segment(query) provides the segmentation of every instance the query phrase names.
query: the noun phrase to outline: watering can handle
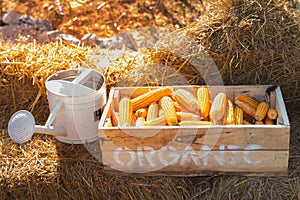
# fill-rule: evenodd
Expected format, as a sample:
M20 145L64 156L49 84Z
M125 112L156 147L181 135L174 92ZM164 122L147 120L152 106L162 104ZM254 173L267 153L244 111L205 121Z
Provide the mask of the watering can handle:
M45 127L50 128L50 127L52 124L58 112L63 104L63 101L61 100L57 100L54 108L50 114L46 122Z
M86 81L86 78L87 80L90 76L89 77L90 73L94 70L88 69L86 69L82 71L80 75L75 78L72 82L76 84L81 84Z

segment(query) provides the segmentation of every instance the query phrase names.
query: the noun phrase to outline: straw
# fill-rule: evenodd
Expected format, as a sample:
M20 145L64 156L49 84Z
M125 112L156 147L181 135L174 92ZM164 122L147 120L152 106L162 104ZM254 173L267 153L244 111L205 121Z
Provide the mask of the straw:
M111 51L71 45L60 42L41 45L37 44L0 45L0 91L1 89L0 110L5 113L0 119L1 128L0 137L0 197L4 199L140 199L299 199L300 189L300 131L299 127L300 121L299 105L295 103L299 98L299 33L299 18L285 9L284 5L269 1L237 0L233 6L228 0L208 5L205 13L192 25L181 29L171 37L162 39L156 49L143 49L136 52L126 49ZM41 135L34 135L32 140L22 145L15 144L9 138L6 128L9 117L17 110L31 108L37 124L44 124L49 114L47 98L44 86L47 76L62 70L80 67L93 68L104 74L107 81L108 89L116 85L162 85L180 83L187 81L193 84L205 83L203 78L197 72L190 61L199 62L192 58L204 56L202 48L209 54L219 70L226 84L280 84L284 93L284 98L287 104L291 127L289 177L249 177L231 176L186 178L166 177L149 177L105 173L100 161L89 153L84 145L72 145L61 143L51 136ZM182 33L192 40L181 39L178 33ZM200 48L190 49L189 45L198 46ZM207 77L213 76L208 69ZM163 74L157 72L162 69ZM147 81L142 81L145 76Z

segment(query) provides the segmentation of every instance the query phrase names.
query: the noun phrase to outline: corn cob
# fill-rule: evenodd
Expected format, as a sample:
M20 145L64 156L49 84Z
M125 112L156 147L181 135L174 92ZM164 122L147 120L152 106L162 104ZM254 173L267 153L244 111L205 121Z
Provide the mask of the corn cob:
M171 98L167 96L163 97L162 97L160 101L161 106L164 111L165 115L164 115L166 119L169 126L174 126L178 124L178 121L175 109L173 105L173 102Z
M132 104L129 98L123 98L120 100L119 107L119 114L120 126L129 126L131 124L132 116Z
M182 109L177 101L173 101L173 105L176 111L177 112L181 112L182 110Z
M120 99L120 91L119 90L115 90L113 94L113 98L112 102L113 106L113 110L116 112L118 112L119 103Z
M177 116L177 119L180 121L200 121L201 118L199 118L201 117L197 115L192 113L182 112L176 112Z
M187 110L195 113L199 112L198 108L198 104L196 99L192 93L186 90L182 89L178 89L173 93L172 98L175 100Z
M264 122L265 124L270 125L274 125L274 120L272 120L267 117L265 117Z
M199 107L200 113L200 114L203 118L207 118L209 114L210 108L211 107L210 96L209 91L207 87L202 87L197 90L197 99Z
M150 104L149 109L148 107L148 112L146 118L147 121L155 118L158 116L159 108L159 104L158 104L154 102L155 103Z
M160 116L164 116L164 110L162 109L160 109L158 114L159 118ZM175 110L176 110L176 109L175 108Z
M152 103L153 103L159 100L164 96L171 96L172 92L172 88L168 87L161 87L143 94L139 96L132 99L131 100L132 105L133 107L133 111L135 111L140 108L147 107Z
M236 100L242 101L247 103L256 109L259 104L260 103L253 98L245 95L239 94L236 96Z
M255 125L264 125L264 122L262 121L257 121L256 120Z
M142 117L146 119L147 115L147 108L141 108L135 111L135 115L138 119L138 117Z
M165 116L162 116L158 117L148 121L145 121L144 126L165 126L167 124L167 120L166 120Z
M268 111L269 107L267 102L261 102L258 106L255 113L255 119L259 121L262 121L265 117Z
M105 122L104 123L104 127L112 127L112 125L111 118L106 118Z
M137 118L133 112L131 113L130 124L131 126L135 126Z
M209 121L181 121L180 123L179 121L179 126L192 126L207 125L213 125L213 122Z
M267 117L272 120L273 120L277 119L278 113L275 109L271 108L270 108L267 113Z
M224 123L226 125L231 125L235 124L235 110L234 105L231 99L229 98L228 97L227 103L226 112Z
M151 91L152 89L153 91L153 89L146 87L141 87L137 88L133 89L135 90L131 89L123 89L121 92L121 96L124 97L130 97L132 99L144 94Z
M252 124L247 121L245 119L243 122L243 125L250 125Z
M244 120L243 119L243 110L240 108L236 106L235 109L235 123L236 125L240 125L243 124Z
M235 100L235 104L241 108L245 113L252 117L256 117L255 116L256 109L252 106L249 104L243 101L237 100Z
M226 110L227 99L226 94L222 93L218 93L214 99L211 108L210 113L209 113L211 121L215 121L222 120L225 114Z
M112 104L111 104L108 110L106 118L111 118L112 113L113 109L113 108Z
M120 124L119 115L120 114L114 111L112 111L111 119L113 127L114 126L119 126Z
M145 122L145 118L143 117L138 117L136 121L135 127L136 126L144 126Z

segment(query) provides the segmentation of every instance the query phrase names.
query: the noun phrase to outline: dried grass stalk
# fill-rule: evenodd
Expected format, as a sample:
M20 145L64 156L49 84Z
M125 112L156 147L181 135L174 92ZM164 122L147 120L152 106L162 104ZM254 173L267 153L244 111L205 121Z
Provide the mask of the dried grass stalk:
M209 66L205 64L206 58L203 59L203 49L212 58L220 73L225 84L278 84L282 87L286 99L295 99L300 97L300 93L298 83L300 79L300 27L299 18L286 9L285 5L275 0L268 1L258 0L235 0L237 1L224 0L224 1L213 3L207 8L210 9L195 22L189 26L181 29L162 40L158 49L154 54L154 60L159 63L172 66L179 70L189 79L191 83L198 84L207 83L206 77L202 75L207 73L210 78L214 71L209 72ZM201 69L208 69L208 73L203 72L197 75L194 69L195 65Z

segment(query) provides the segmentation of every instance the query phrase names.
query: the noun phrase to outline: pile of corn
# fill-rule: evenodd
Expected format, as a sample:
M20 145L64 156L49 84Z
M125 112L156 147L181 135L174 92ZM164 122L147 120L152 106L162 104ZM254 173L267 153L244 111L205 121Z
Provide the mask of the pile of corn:
M237 94L233 99L229 97L224 93L220 92L212 99L208 88L204 86L197 88L195 94L192 90L185 88L176 88L168 87L159 87L152 90L148 88L138 88L133 92L126 92L116 89L113 94L112 101L104 126L109 127L117 126L121 127L132 126L186 126L209 125L235 125L266 124L271 125L276 124L278 114L275 108L270 108L269 103L263 101L259 102L255 98L241 94Z

